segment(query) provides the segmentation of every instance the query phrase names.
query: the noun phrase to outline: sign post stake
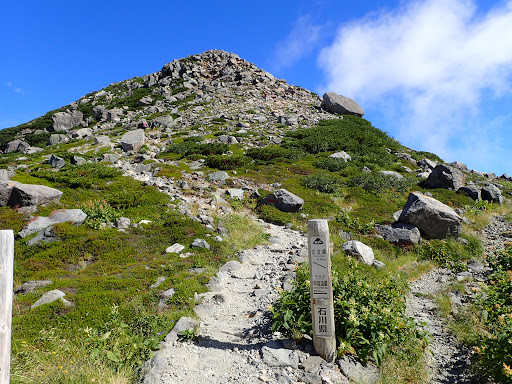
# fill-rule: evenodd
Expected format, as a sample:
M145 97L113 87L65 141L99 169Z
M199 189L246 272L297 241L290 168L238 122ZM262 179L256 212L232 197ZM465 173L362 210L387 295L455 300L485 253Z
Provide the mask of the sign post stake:
M330 244L328 223L326 219L308 220L308 247L309 253L311 306L313 326L313 343L315 351L325 360L329 362L334 362L336 355L336 342L334 320L333 298L330 253Z
M0 383L10 383L10 365L11 343L12 310L13 290L13 275L14 253L14 235L12 230L0 230Z

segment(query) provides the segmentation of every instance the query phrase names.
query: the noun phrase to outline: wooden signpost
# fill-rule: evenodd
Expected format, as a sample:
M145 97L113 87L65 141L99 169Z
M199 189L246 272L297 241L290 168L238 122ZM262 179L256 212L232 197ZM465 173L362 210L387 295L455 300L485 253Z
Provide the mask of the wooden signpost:
M310 274L310 282L311 304L313 327L313 342L315 350L322 358L329 362L334 362L336 355L336 343L334 323L334 315L332 285L330 253L330 247L329 232L327 220L322 219L308 221L308 242Z
M10 377L10 364L11 342L12 308L13 290L13 272L14 250L14 235L12 230L0 230L0 384L5 384L9 383Z

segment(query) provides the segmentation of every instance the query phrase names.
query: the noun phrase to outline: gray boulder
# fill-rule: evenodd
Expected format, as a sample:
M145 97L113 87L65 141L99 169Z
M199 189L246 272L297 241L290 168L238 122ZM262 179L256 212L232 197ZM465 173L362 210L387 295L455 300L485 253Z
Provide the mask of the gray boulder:
M347 114L354 115L362 117L364 115L364 111L355 101L351 99L337 94L333 92L328 92L324 94L323 99L322 107L326 110L331 113L343 115L343 114Z
M467 196L476 201L481 199L481 190L480 188L473 184L469 184L458 189L461 191Z
M341 372L352 382L358 383L373 384L380 382L380 373L378 367L370 363L363 365L356 357L347 355L336 361L339 367Z
M47 292L38 300L31 306L31 310L45 304L51 303L57 300L61 300L65 306L72 306L73 304L65 299L64 300L65 293L57 289Z
M124 113L124 110L121 108L115 108L117 109L112 109L107 111L106 113L107 117L107 121L114 122L119 122Z
M196 320L188 317L181 317L170 332L169 332L165 338L165 342L174 342L178 340L179 334L185 331L192 331L196 330L200 323Z
M137 151L144 145L145 141L145 134L143 129L135 129L137 130L130 131L124 134L121 139L121 146L124 151Z
M23 238L58 223L71 222L72 224L79 225L86 219L87 215L80 209L59 209L51 212L48 217L39 216L33 219L26 223L24 227L18 234L19 236Z
M98 122L106 119L107 118L107 114L106 107L105 105L97 105L99 106L95 106L92 111L93 116Z
M13 183L10 195L6 205L13 207L16 206L20 207L31 206L35 206L43 204L48 204L54 202L58 202L62 196L63 192L53 188L41 185L24 184L18 183Z
M208 179L212 182L222 182L230 178L230 176L224 171L217 171L208 175Z
M482 187L481 192L481 196L482 200L485 200L493 203L497 203L501 205L503 202L503 198L501 192L499 188L492 184L489 184Z
M443 239L449 236L460 237L462 226L462 219L453 209L433 198L422 194L418 192L410 193L407 203L405 205L398 221L401 223L410 224L416 226L425 237L430 238L436 238Z
M86 137L91 136L93 133L92 129L88 128L82 128L75 131L71 133L72 138L80 139Z
M389 227L377 224L374 229L387 241L394 244L403 245L411 245L418 244L421 240L421 236L420 232L417 227L404 225L395 227Z
M166 249L166 253L178 253L178 254L185 249L185 246L182 245L178 243L174 243L174 244L170 246Z
M56 145L68 142L69 140L68 136L64 134L51 134L49 138L47 143L47 147L48 146Z
M101 135L94 138L94 144L97 145L110 145L111 143L111 138L105 135Z
M16 172L4 169L0 169L0 181L9 181L11 177L12 177L16 175Z
M304 204L304 200L301 198L290 192L285 189L280 189L263 198L260 202L260 204L270 205L273 206L279 210L285 212L296 212L300 210Z
M58 132L62 131L67 132L72 128L80 125L83 121L83 113L77 110L70 112L71 111L61 112L56 113L52 116L53 124L53 131Z
M203 248L210 249L210 246L206 240L197 238L197 239L194 240L190 246L192 248Z
M433 170L437 165L438 164L434 161L427 159L423 159L418 161L417 160L417 165L423 169Z
M73 156L70 161L72 165L81 165L86 163L87 162L83 157L77 156Z
M33 292L38 289L49 285L53 283L51 280L32 280L26 282L20 286L14 289L14 294L22 294L29 293Z
M369 265L373 265L375 259L374 254L372 248L368 246L361 242L354 240L350 240L343 244L342 249L346 254L352 256L356 257L365 264Z
M5 153L18 152L22 152L25 150L30 147L30 145L22 140L17 139L12 141L8 142L6 149L5 148Z
M57 234L53 231L53 227L51 226L40 231L34 238L33 238L27 241L26 244L29 247L38 244L42 242L46 243L50 243L59 240Z
M49 159L49 163L52 167L57 168L59 169L64 167L66 164L64 159L60 157L56 156L52 154Z
M457 191L460 188L464 186L466 177L462 172L457 169L447 165L439 164L434 168L432 172L424 182L424 186L427 188L441 188L453 190Z
M399 173L395 171L380 171L380 173L386 176L390 177L394 177L396 179L403 179L404 177Z
M269 346L265 346L261 348L262 358L263 362L268 365L274 367L285 367L289 366L294 368L298 368L299 363L299 359L296 351L284 348L273 348L274 346L272 342L266 344L272 344Z
M148 106L153 104L153 99L149 96L145 96L140 99L137 104L139 105L137 106Z
M329 157L331 158L343 160L346 162L351 160L351 156L347 153L343 151L339 152L337 152L330 155Z

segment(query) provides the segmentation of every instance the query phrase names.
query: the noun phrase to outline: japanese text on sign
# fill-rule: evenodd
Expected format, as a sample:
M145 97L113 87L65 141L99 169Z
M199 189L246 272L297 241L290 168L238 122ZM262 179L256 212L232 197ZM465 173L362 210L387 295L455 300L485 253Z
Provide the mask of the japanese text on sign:
M314 328L314 335L322 337L332 337L333 333L331 321L331 316L329 306L325 305L316 305L316 303L313 307L315 321L314 322L315 327Z
M328 245L325 237L313 237L310 242L310 257L311 279L313 298L318 299L325 299L329 298L329 273L328 266L329 258Z

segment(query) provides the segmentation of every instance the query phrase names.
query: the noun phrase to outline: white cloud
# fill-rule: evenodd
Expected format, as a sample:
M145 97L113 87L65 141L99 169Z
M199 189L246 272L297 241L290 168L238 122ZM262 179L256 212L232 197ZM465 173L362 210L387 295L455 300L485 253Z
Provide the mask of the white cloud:
M322 36L322 31L327 27L324 25L315 25L309 15L306 15L298 18L295 22L293 27L286 39L277 43L275 51L275 59L273 64L276 69L280 69L291 65L309 54L317 47Z
M492 151L492 142L485 143L465 130L469 121L479 119L483 101L495 100L511 94L512 62L512 2L504 3L484 14L479 13L475 3L469 0L426 0L404 3L403 7L391 12L374 13L368 17L339 26L335 40L331 45L323 49L319 57L319 65L325 71L327 81L325 88L355 99L364 107L385 110L387 114L396 118L399 131L399 139L413 144L421 143L424 148L449 153L462 133L469 134L466 146L473 148L480 144Z

